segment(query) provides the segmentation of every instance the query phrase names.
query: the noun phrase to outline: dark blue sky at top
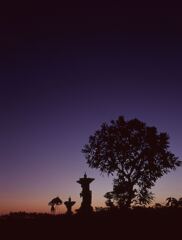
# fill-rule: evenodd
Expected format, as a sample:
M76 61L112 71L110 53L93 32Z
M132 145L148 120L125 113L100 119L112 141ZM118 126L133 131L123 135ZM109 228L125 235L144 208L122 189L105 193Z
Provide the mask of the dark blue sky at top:
M10 196L14 199L24 193L33 195L38 183L47 198L51 194L59 193L59 183L65 193L68 186L73 191L74 185L61 185L60 182L74 182L76 178L80 177L87 168L81 149L88 140L89 135L99 128L102 122L116 119L119 115L123 115L128 119L136 117L150 125L154 125L161 131L167 131L171 137L171 149L180 157L182 156L181 147L181 124L182 120L181 107L181 77L182 49L181 42L182 38L180 9L164 8L124 8L119 5L99 7L86 7L80 6L52 8L46 8L41 11L32 8L21 11L10 12L1 16L1 50L0 61L1 65L0 74L0 107L1 111L0 124L1 131L0 144L0 191L5 202ZM181 171L178 171L172 180L178 186L175 179L182 179ZM99 187L99 179L94 191L98 192L105 185L104 181ZM37 199L41 198L41 189L39 195L37 192ZM93 175L99 178L95 172L90 170ZM172 184L171 189L175 189Z

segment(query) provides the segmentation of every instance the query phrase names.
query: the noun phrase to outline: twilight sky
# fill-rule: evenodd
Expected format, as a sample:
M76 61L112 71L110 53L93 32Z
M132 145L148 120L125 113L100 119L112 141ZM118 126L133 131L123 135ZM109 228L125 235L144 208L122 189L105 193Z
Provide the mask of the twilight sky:
M76 182L86 171L90 177L96 177L91 186L93 193L93 206L104 206L103 195L112 188L112 178L100 176L99 170L89 169L81 151L83 145L87 143L89 135L99 128L102 122L115 119L122 114L126 119L137 118L152 126L156 126L159 131L166 131L170 134L171 149L181 160L182 156L182 129L181 125L182 119L181 107L182 97L182 73L181 69L182 61L182 19L181 10L170 7L160 8L146 7L140 8L121 6L116 2L112 5L96 6L73 5L69 6L46 6L42 7L24 6L9 9L1 16L0 27L1 31L0 40L0 160L0 213L22 210L31 211L48 211L47 202L58 195L64 201L70 196L77 201L76 209L80 204L80 186ZM169 196L178 197L182 196L182 169L177 169L159 180L153 190L157 201L162 202Z

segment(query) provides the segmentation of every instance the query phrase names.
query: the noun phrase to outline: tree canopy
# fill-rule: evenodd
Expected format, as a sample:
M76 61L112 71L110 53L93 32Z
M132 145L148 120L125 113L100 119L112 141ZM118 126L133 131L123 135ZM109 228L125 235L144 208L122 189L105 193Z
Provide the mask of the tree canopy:
M109 196L110 202L112 197L119 207L127 206L128 208L132 203L145 204L150 203L153 197L152 193L150 191L151 187L153 187L157 179L168 173L170 170L174 170L181 165L181 161L169 150L169 138L168 134L164 132L158 133L156 127L150 127L136 118L128 121L124 119L121 115L117 120L113 120L109 123L111 124L103 123L100 129L95 132L95 134L89 137L89 143L84 146L82 150L90 167L98 169L103 173L114 176L113 189Z

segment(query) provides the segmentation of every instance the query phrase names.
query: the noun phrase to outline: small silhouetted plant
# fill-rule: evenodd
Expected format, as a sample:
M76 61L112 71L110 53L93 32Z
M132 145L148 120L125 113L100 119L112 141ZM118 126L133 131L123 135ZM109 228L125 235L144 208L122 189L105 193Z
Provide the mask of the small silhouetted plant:
M182 198L179 198L178 201L178 206L181 207L182 207Z
M172 197L168 197L166 200L166 206L169 207L177 208L178 207L182 207L182 198L179 198L177 201L177 199Z
M57 197L53 199L47 204L50 206L51 206L51 213L55 213L56 209L56 206L58 206L62 204L62 200L58 197Z
M96 213L105 212L107 211L107 208L101 207L95 207L95 211Z
M113 193L111 192L107 192L104 196L107 200L105 202L106 206L110 208L114 208L115 206L113 200Z
M158 203L155 203L154 209L155 208L162 208L163 207L162 204Z
M167 207L178 207L178 200L177 199L172 197L168 197L166 200L167 203L166 204Z
M89 137L89 143L85 145L82 151L85 155L87 162L91 168L97 168L103 173L114 176L113 190L110 195L118 207L129 207L133 204L138 204L145 205L151 202L153 195L150 190L158 179L171 170L175 170L182 163L178 159L169 149L169 137L166 132L159 133L155 127L149 127L144 123L136 119L126 121L124 117L120 117L115 121L111 121L111 124L103 123L100 129L95 132L95 134ZM110 196L105 204L109 205L112 204Z

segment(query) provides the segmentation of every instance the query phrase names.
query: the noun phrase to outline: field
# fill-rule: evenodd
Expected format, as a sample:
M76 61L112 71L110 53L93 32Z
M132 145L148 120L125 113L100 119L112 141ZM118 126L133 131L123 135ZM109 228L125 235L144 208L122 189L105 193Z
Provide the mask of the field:
M0 217L0 230L2 239L54 239L108 239L180 239L181 232L182 208L169 208L153 209L151 208L147 209L137 208L139 209L129 210L124 209L119 211L102 211L94 213L91 215L72 215L74 216L58 215L54 216L47 214L25 213L12 213L8 215Z

